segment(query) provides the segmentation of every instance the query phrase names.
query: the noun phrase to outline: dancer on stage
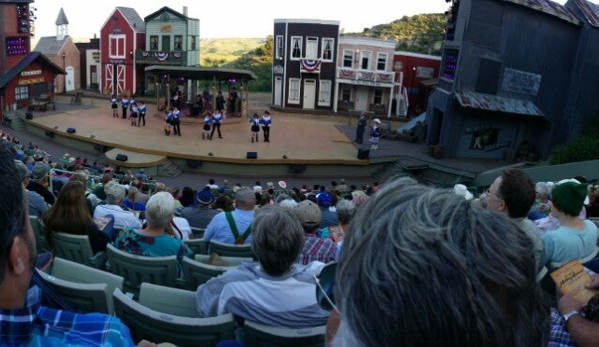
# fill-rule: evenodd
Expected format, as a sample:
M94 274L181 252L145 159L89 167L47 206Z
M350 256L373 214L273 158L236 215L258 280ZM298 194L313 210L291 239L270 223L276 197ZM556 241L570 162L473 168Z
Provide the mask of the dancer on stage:
M206 112L205 116L204 117L204 122L202 134L202 139L210 139L210 135L211 125L213 122L212 115L210 112Z
M143 101L140 101L138 108L139 119L138 122L137 126L139 127L143 120L143 126L145 126L146 125L145 120L145 116L147 111L147 107Z
M254 113L252 119L250 119L251 129L251 142L254 143L254 141L259 142L260 123L261 121L257 113Z
M165 135L169 136L171 132L172 128L172 124L173 112L172 108L169 108L168 112L166 116L166 121L164 131L165 131Z
M127 110L130 104L127 95L123 95L121 99L122 115L122 119L127 119Z
M264 142L271 142L269 141L270 129L272 124L272 120L271 119L270 114L268 111L264 111L264 113L260 120L260 123L262 127L264 139Z
M138 110L138 108L137 103L131 103L130 110L130 114L131 126L137 126Z
M117 118L119 117L118 112L118 99L116 95L117 94L113 94L110 100L112 112L113 118Z
M172 116L172 123L174 130L174 135L178 135L181 136L180 123L181 112L177 106L176 105L173 109Z
M220 128L222 120L222 114L220 109L217 109L213 115L212 132L211 130L210 139L211 141L216 129L217 131L218 129L218 135L222 140L222 136Z
M375 120L374 118L374 123L375 123L371 131L370 137L369 141L371 145L371 150L375 150L378 149L379 140L381 135L380 131L380 127L381 123L380 119L376 118Z

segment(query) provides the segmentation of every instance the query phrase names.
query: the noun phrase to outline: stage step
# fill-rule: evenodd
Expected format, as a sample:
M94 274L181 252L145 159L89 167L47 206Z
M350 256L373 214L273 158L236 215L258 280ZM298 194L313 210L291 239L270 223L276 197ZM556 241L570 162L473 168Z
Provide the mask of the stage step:
M182 172L183 171L169 160L164 160L159 166L158 171L159 175L164 175L170 177L175 177L179 176Z

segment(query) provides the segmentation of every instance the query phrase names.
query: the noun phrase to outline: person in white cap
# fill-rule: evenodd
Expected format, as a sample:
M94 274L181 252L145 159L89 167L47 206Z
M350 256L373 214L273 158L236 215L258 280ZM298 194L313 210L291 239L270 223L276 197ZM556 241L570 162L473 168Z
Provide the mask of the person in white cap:
M381 123L380 119L376 118L375 120L374 118L374 124L372 129L371 132L369 141L371 145L371 150L375 150L378 149L379 140L381 135L380 131L380 127Z

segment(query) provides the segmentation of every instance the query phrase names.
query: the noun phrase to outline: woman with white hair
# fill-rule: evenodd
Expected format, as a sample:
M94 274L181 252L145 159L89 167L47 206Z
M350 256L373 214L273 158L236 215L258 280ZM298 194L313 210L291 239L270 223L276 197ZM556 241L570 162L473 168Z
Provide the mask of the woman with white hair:
M173 196L167 192L160 192L151 196L146 206L146 217L147 223L143 229L138 230L128 227L121 230L114 242L114 246L123 251L133 254L154 257L176 255L179 261L182 261L183 256L193 258L193 252L184 244L182 240L169 233L167 228L172 222L175 210L175 202Z

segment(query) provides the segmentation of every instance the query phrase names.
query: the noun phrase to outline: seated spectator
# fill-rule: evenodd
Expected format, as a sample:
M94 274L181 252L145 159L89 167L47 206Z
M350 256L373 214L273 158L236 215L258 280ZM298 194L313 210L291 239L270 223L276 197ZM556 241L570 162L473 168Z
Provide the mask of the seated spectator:
M143 168L138 171L135 176L136 178L141 180L144 181L148 179L148 175L145 172Z
M171 194L166 192L161 192L153 195L148 202L146 209L147 226L143 229L139 228L126 227L119 232L116 239L113 243L115 247L121 250L132 254L155 257L176 255L180 264L184 256L193 258L193 252L183 243L181 239L172 234L167 233L167 228L172 222L174 216L175 206L175 201Z
M105 187L106 186L108 182L112 181L113 174L109 173L104 173L101 177L101 184L94 188L93 194L100 200L102 201L106 200L106 196Z
M37 193L33 191L26 190L28 202L29 212L30 215L39 217L46 211L48 207L42 196ZM20 161L15 161L17 169L18 176L21 181L24 188L26 188L29 182L31 173L27 166Z
M182 191L182 193L179 199L180 202L183 207L187 207L194 204L194 197L195 193L193 189L189 186L185 186Z
M587 195L587 189L586 185L570 181L558 184L552 189L552 197L550 201L551 213L559 222L559 228L542 234L543 248L540 263L546 266L552 263L562 263L574 259L580 259L585 257L592 253L597 244L598 230L597 226L590 220L581 220L579 217L580 212L583 207L583 203Z
M220 212L211 207L211 204L215 201L209 187L206 187L199 192L194 196L195 205L184 208L181 212L181 215L189 222L190 226L197 228L206 228L214 216Z
M577 300L570 296L566 295L562 296L559 301L558 306L559 311L552 309L551 316L552 320L550 337L548 346L595 346L599 340L599 294L597 294L584 306ZM599 275L595 274L591 283L586 283L585 288L592 290L599 290Z
M316 204L309 200L303 200L293 210L301 225L304 231L304 246L297 259L297 262L301 264L308 264L313 261L328 262L334 259L336 248L335 244L330 238L322 239L317 237L316 232L319 228L321 215L321 210Z
M328 193L323 191L316 196L318 205L320 209L321 213L321 217L320 228L325 228L331 226L337 225L337 217L335 212L330 209L336 202L336 196L332 196Z
M535 279L536 273L532 242L504 214L480 209L448 189L438 189L418 184L413 179L401 178L387 183L358 210L352 221L337 268L335 291L341 321L332 346L395 346L400 341L402 346L545 346L549 332L549 307Z
M338 224L334 226L327 227L321 230L320 235L321 238L330 238L336 243L343 241L346 233L349 229L349 224L356 210L356 206L352 201L343 199L337 203L336 208L336 212Z
M84 314L63 311L42 306L41 302L42 294L39 286L30 284L35 271L36 253L36 240L28 216L28 212L23 189L12 161L12 155L0 145L0 217L0 242L1 246L0 251L0 299L0 346L98 346L102 345L131 347L135 345L126 326L116 317L100 313ZM147 346L147 341L142 341L138 346Z
M589 203L585 206L587 218L599 218L599 185L588 185L588 193Z
M127 227L139 229L143 226L140 221L133 212L125 210L120 206L124 199L126 192L124 187L115 182L111 182L108 186L106 204L97 205L94 210L94 218L98 218L104 216L113 215L114 219L114 227L121 229Z
M107 230L106 233L98 229L91 216L85 201L85 185L78 181L72 181L67 183L61 190L56 201L41 217L46 230L46 238L51 248L54 246L54 233L59 232L63 232L76 235L88 235L92 250L94 254L101 251L105 251L107 245L110 241L111 230ZM110 221L108 228L112 228ZM113 219L112 215L108 218Z
M235 208L233 199L231 197L223 195L219 195L215 200L213 206L214 209L220 212L231 212L236 209Z
M126 198L123 201L123 205L130 209L134 211L140 212L145 211L146 207L145 203L139 202L137 199L137 197L140 193L138 189L136 187L132 186L128 190Z
M32 179L27 186L27 190L33 191L37 193L43 197L45 202L49 205L53 204L55 200L54 194L48 189L49 185L49 180L50 166L44 162L38 161L34 166L32 170Z
M302 228L292 211L286 208L266 206L257 212L252 225L253 234L252 249L259 261L242 263L238 268L230 270L198 287L196 294L198 311L201 316L210 317L229 312L239 317L271 326L302 328L323 325L328 317L328 312L321 309L316 302L314 275L318 273L324 264L317 262L306 265L294 264L303 246Z
M241 187L235 194L235 210L231 212L221 212L214 216L207 227L203 238L209 243L213 239L220 242L232 244L249 244L252 238L251 231L251 224L254 217L254 209L256 204L256 200L253 191L248 187Z

